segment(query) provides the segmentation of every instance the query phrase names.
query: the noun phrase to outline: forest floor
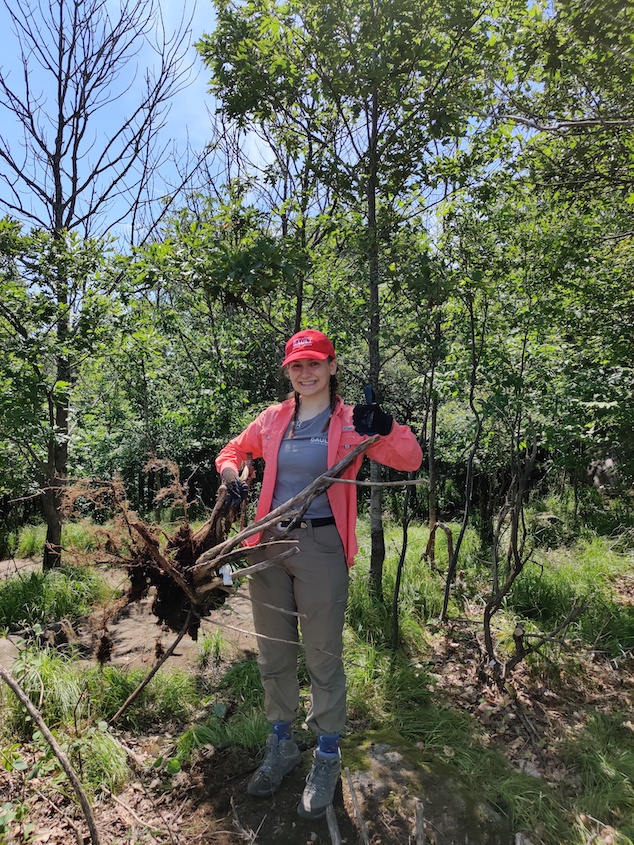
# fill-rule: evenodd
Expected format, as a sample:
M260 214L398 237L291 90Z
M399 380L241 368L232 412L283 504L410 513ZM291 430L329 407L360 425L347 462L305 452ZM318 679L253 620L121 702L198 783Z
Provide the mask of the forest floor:
M334 841L326 820L310 822L298 818L296 808L313 755L308 742L303 747L303 765L286 779L280 791L269 801L246 796L246 783L259 762L257 756L235 747L200 749L191 764L167 780L152 765L159 755L167 756L181 727L166 725L159 734L145 735L117 732L133 766L135 776L120 795L102 795L92 806L102 844L234 845L240 841L268 845L320 845ZM502 752L514 767L550 785L569 781L574 790L575 773L567 770L558 753L563 740L582 731L590 713L631 712L634 683L634 661L631 656L617 664L589 651L575 655L569 667L547 679L536 679L522 666L513 674L513 695L483 684L478 672L482 659L476 608L464 607L464 618L432 633L426 667L434 680L434 700L459 708L477 720L484 741ZM342 843L351 844L364 841L377 845L416 843L415 816L417 798L424 803L426 841L432 845L508 845L517 841L534 844L541 841L540 830L525 831L521 840L491 811L491 825L482 827L482 804L466 810L458 788L443 768L443 749L439 749L438 760L418 761L393 738L376 735L353 736L354 743L363 742L370 768L345 772L333 803ZM57 845L90 841L81 811L65 789L54 793L38 776L28 780L0 768L1 801L21 802L29 808L22 825L14 824L0 842ZM147 600L127 608L108 626L114 643L112 662L120 666L152 668L157 638L167 647L175 634L160 631ZM228 644L226 661L235 663L256 650L249 603L241 589L203 623L201 636L219 628ZM163 668L198 672L199 646L186 636ZM96 644L102 622L96 618L85 621L76 633L84 644ZM12 576L40 565L32 560L0 563L0 577ZM622 602L634 605L634 581L630 575L618 584ZM610 844L613 829L597 822L593 842ZM0 665L8 666L13 656L11 641L0 640ZM23 837L25 822L35 826L27 839ZM459 830L447 820L462 817ZM634 733L634 716L627 726ZM445 764L453 752L447 747Z

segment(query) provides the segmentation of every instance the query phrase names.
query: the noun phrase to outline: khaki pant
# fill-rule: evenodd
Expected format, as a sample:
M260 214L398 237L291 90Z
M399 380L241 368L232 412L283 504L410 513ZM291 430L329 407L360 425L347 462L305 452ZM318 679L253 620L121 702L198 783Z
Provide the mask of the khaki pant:
M259 654L258 663L265 694L265 711L268 721L294 721L299 707L298 660L298 620L300 627L307 668L311 683L311 704L306 722L317 734L342 732L346 717L346 681L342 658L342 637L348 594L349 577L342 544L335 525L315 527L309 525L291 532L288 537L299 541L300 552L261 572L253 575L250 581L250 594L253 601L253 615L256 632L272 639L258 638ZM300 614L300 617L281 612L275 608ZM270 558L279 553L271 550L265 554ZM264 539L274 539L268 533Z

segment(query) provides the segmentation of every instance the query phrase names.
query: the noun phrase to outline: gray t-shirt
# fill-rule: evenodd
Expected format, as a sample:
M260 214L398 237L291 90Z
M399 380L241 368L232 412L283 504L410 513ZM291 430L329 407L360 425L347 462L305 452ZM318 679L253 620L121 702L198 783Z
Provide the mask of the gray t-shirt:
M278 455L277 475L272 504L272 509L276 508L296 495L327 470L328 430L323 430L330 415L330 408L326 409L311 419L296 424L294 436L289 440L292 422L285 433ZM305 514L306 518L320 518L333 516L326 492L314 499Z

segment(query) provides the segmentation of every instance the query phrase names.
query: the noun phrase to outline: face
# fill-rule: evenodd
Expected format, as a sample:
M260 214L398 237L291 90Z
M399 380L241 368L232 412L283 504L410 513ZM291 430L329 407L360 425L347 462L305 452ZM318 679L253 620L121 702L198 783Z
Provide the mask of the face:
M287 372L294 390L302 396L313 397L323 394L329 395L330 385L330 376L335 374L337 369L336 361L329 359L324 360L300 359L290 363L287 367Z

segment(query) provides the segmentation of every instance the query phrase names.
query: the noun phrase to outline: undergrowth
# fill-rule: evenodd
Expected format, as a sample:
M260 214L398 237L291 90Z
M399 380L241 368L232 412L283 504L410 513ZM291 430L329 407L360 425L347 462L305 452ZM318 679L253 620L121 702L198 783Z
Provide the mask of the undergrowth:
M147 674L144 669L125 669L114 666L91 666L87 669L79 666L72 651L61 653L52 648L41 649L30 647L21 652L12 670L14 676L51 729L73 724L77 726L110 721ZM165 671L156 676L126 709L117 723L117 727L138 730L164 729L167 724L182 724L189 719L201 700L196 678L185 672ZM35 726L26 710L10 690L0 688L1 703L4 715L0 733L30 740Z
M16 576L0 584L0 630L16 631L38 625L42 625L65 618L73 620L88 613L96 603L104 601L112 596L112 591L105 581L95 570L88 567L74 567L67 566L45 572L35 571L25 575Z
M410 526L410 540L399 593L398 610L399 649L392 651L393 623L392 601L401 541L400 526L386 526L386 549L382 597L374 597L368 588L369 526L365 518L359 524L361 552L352 574L344 643L351 731L391 729L418 748L442 758L467 787L508 818L513 830L524 830L543 845L585 845L588 839L583 819L598 819L615 827L614 843L632 844L634 760L630 714L590 712L583 733L560 742L560 755L573 780L558 786L512 768L501 749L494 748L475 717L438 699L428 669L428 625L438 631L448 559L446 537L438 534L433 565L425 557L428 533L421 526ZM511 632L519 619L529 631L548 631L560 622L575 602L586 602L587 610L567 634L569 641L602 650L618 658L632 648L632 611L615 599L614 579L633 570L632 547L618 535L607 538L583 534L555 548L540 545L496 619L495 636L512 644ZM238 745L251 749L261 746L269 729L262 712L263 695L255 659L249 658L222 669L225 645L219 634L202 641L198 667L201 678L162 671L128 709L116 727L137 732L173 726L179 734L170 764L185 765L200 747ZM143 670L125 671L112 666L79 671L69 655L28 648L13 670L49 725L56 729L88 784L100 780L114 790L126 778L117 755L108 744L117 734L106 725L142 679ZM0 591L0 623L4 628L31 625L77 612L101 596L84 569L10 580ZM476 531L466 531L458 571L459 587L452 590L449 608L450 620L482 607L490 591L490 552L481 549ZM25 712L7 689L0 690L3 747L15 748L15 739L36 744L41 740ZM531 658L531 673L556 671L557 652ZM300 658L300 679L303 702L308 694L308 677ZM88 759L87 748L96 749L97 762Z
M521 616L538 623L543 630L553 629L562 621L573 606L583 604L587 608L570 630L571 636L614 659L634 650L634 606L619 603L615 598L614 578L625 571L634 572L634 560L614 551L612 542L607 538L594 537L588 540L581 540L567 547L536 555L534 560L525 567L509 598L508 605Z

